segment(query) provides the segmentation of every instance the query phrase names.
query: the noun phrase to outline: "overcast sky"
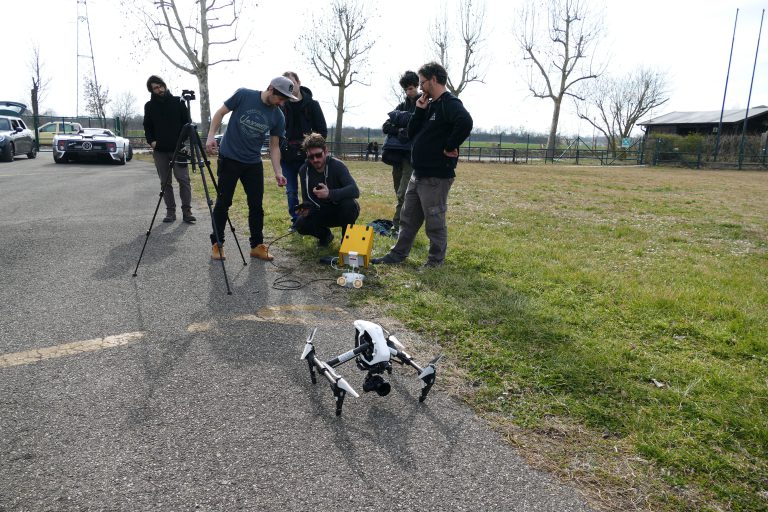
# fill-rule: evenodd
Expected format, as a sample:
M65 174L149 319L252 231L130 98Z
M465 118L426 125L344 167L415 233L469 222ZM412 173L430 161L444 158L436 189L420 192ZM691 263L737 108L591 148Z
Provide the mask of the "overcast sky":
M642 2L588 0L593 9L604 17L605 38L596 55L603 60L610 55L610 73L622 74L643 66L668 72L670 99L654 116L674 111L717 110L721 107L736 10L740 9L726 105L726 109L746 108L763 4L757 1L646 0ZM44 73L51 81L41 107L66 116L75 114L77 103L77 68L83 76L92 66L91 60L76 55L89 53L86 23L77 21L77 0L3 1L4 47L0 99L29 102L31 44L40 44ZM323 18L327 2L309 1L245 0L239 33L240 45L228 47L228 57L240 51L240 61L211 67L210 88L213 111L239 87L264 89L272 78L289 69L296 71L322 106L329 124L335 123L335 90L311 68L294 46L300 33L312 22ZM395 100L390 88L404 70L417 68L433 57L429 43L430 24L447 9L455 9L456 1L422 0L417 3L406 0L389 0L370 3L368 30L376 42L363 78L369 85L354 84L348 91L344 125L380 127ZM525 70L511 32L517 0L486 0L486 39L483 51L487 58L485 83L472 83L460 97L474 118L476 127L547 132L551 120L552 101L532 98L526 87ZM162 76L176 95L183 89L198 89L196 79L175 69L147 44L135 18L123 16L117 0L86 0L98 81L108 87L112 97L127 90L135 94L138 113L149 96L144 84L151 73ZM768 105L768 38L762 37L750 106ZM561 118L560 133L591 135L593 130L573 116L573 106L566 102Z

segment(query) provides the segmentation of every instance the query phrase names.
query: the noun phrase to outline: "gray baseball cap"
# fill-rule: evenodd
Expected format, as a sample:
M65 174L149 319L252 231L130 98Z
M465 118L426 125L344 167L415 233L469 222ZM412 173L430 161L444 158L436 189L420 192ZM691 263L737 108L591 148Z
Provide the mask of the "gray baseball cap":
M289 98L290 101L294 102L298 102L300 100L293 93L295 87L293 81L286 77L280 76L273 79L270 84L273 88L281 94Z

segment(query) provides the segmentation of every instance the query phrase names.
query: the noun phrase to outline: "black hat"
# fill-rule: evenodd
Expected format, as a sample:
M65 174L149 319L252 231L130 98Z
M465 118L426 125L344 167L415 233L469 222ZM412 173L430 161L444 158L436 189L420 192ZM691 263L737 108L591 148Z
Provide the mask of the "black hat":
M152 90L152 83L159 84L160 84L165 87L167 87L164 81L159 77L155 75L153 75L148 78L146 85L148 90L151 94Z

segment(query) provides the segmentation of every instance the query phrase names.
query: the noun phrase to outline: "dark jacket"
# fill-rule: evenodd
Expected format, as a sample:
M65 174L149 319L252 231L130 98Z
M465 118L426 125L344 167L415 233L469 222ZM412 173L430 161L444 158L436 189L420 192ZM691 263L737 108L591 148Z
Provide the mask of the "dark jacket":
M286 138L281 143L282 159L288 161L306 160L306 155L300 147L305 135L314 132L327 138L328 131L326 121L319 102L313 99L312 91L308 88L301 85L302 100L296 103L286 102L281 108L285 116L286 124Z
M387 135L383 147L383 151L392 151L404 158L410 158L412 140L408 137L407 128L410 119L416 108L416 99L407 99L398 105L395 110L389 112L387 122L386 120L381 130Z
M445 156L442 151L451 151L457 149L471 133L473 122L472 118L459 99L447 91L438 98L430 102L426 109L417 108L408 125L408 134L413 139L411 161L415 177L427 177L450 178L455 177L455 169L458 159Z
M302 165L299 171L299 178L302 194L302 201L305 205L315 208L329 208L343 200L359 198L359 190L354 179L343 162L333 157L328 156L324 173L319 172L307 162ZM320 182L326 183L329 190L329 198L320 200L311 191Z
M153 94L150 100L144 105L144 118L143 122L145 137L148 143L156 142L155 150L171 152L175 151L179 136L184 125L190 121L190 116L186 106L182 99L168 92L163 97Z

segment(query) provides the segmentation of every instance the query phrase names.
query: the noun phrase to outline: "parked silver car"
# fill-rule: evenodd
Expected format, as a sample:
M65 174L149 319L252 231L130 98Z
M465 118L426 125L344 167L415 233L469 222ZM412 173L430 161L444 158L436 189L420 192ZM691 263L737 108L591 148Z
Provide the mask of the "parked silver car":
M26 109L26 105L16 102L4 101L0 101L0 161L11 162L16 155L24 154L29 158L35 158L37 154L37 147L33 131L27 128L20 116Z
M102 128L84 128L77 133L62 133L54 136L52 147L54 162L59 163L65 163L71 160L104 160L123 165L133 157L133 152L129 139L115 135L111 130Z

